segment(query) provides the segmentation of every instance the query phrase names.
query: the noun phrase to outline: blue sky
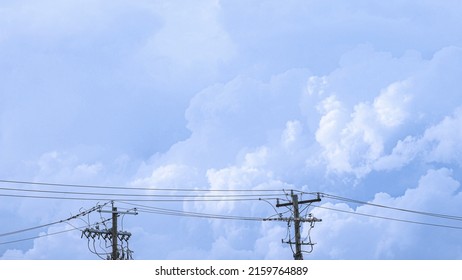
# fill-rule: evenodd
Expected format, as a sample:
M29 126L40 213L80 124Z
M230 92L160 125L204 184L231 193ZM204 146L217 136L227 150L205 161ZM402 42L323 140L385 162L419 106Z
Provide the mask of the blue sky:
M461 215L462 149L462 38L460 34L462 5L459 1L208 1L1 1L0 9L0 179L39 182L143 188L143 194L152 194L156 188L193 188L209 190L202 195L245 189L259 195L268 190L296 189L307 192L321 192L387 206L456 216ZM306 210L324 220L311 230L311 239L317 243L306 259L458 259L462 257L460 230L399 222L346 213L342 211L460 227L460 221L435 219L372 206L324 199L319 205ZM141 213L124 217L123 227L133 234L130 245L136 259L292 259L292 251L280 241L287 235L286 223L192 218ZM4 233L59 221L95 205L97 201L36 199L3 196L7 194L35 194L1 189L0 215ZM96 259L77 230L31 240L0 245L0 258L5 259ZM220 215L264 217L274 214L272 207L262 201L233 201L207 202L142 202L146 206ZM68 230L100 219L98 214L83 219L1 237L2 242ZM57 189L46 186L1 183L0 188ZM303 235L307 236L309 227L303 227ZM68 191L77 191L71 187L61 187Z

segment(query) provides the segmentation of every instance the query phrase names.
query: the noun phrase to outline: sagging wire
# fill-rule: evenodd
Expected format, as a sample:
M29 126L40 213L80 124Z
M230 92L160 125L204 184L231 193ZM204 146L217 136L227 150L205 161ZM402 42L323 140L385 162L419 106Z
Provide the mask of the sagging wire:
M308 229L307 236L304 238L303 243L306 245L310 246L310 250L304 250L301 252L309 253L313 252L315 243L312 242L311 235L311 231L314 227L315 223L315 221L311 221ZM312 217L311 213L310 215L309 213L308 217ZM305 241L309 240L308 241L308 242Z
M279 216L277 217L282 217L282 214L277 211L277 210L272 203L271 203L265 199L259 198L259 200L265 202L269 204L275 212L275 214L269 217Z

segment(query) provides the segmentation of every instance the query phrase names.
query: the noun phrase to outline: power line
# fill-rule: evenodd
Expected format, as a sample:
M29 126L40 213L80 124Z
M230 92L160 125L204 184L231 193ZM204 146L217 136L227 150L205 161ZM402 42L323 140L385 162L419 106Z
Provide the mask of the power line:
M212 219L233 220L250 221L263 221L264 219L265 218L255 217L232 216L226 215L221 215L204 213L188 212L178 212L167 209L163 210L154 210L142 209L138 209L139 212L157 214L174 216L187 217L203 218Z
M65 230L52 233L45 234L33 237L26 238L9 241L3 242L0 243L0 245L11 244L11 243L15 243L32 240L49 236L55 235L72 231L76 230L78 229L73 228L71 229Z
M297 195L297 203L293 202L296 195L291 192L292 201L280 197L288 196L286 190L266 190L244 189L231 190L176 188L148 188L113 186L66 184L4 180L0 180L0 184L35 185L50 187L43 189L0 187L0 191L28 193L23 195L14 193L0 193L0 197L24 198L93 201L110 200L136 206L139 212L180 217L249 221L276 221L301 222L303 217L282 218L283 213L279 213L268 200L273 200L277 201L276 207L293 207L297 204L320 201L319 196L330 199L409 213L451 220L462 221L462 216L442 214L395 207L348 198L320 192L310 193L296 190L292 191L301 194L314 195L318 195L318 200L299 200ZM248 201L265 201L272 206L279 218L267 218L195 212L136 204L132 202L159 202L164 203L183 202L244 202ZM372 218L428 226L460 230L462 227L435 223L420 222L415 220L402 219L344 210L321 206L311 205L314 207ZM64 220L57 221L46 224L0 234L1 237L20 233L50 226L78 218L101 208L103 206L96 206L91 209L70 217ZM116 191L125 191L122 193L93 192L60 190L51 189L51 187L83 188L102 189ZM292 243L298 245L311 245L311 250L313 244L309 235L301 242L299 231L295 236L297 241L293 242L289 233L289 243L292 247ZM30 240L75 230L81 228L76 228L39 236L3 242L0 245ZM142 191L154 192L145 194L131 193L127 191ZM301 254L301 248L297 248L296 256ZM299 211L293 211L303 213L308 206ZM279 204L279 200L286 201ZM173 193L161 193L168 191ZM299 229L301 225L295 227Z
M77 200L96 201L101 201L102 199L103 198L95 198L75 197L67 197L49 196L29 195L8 194L7 194L0 194L0 197L4 197L21 198L25 198L44 199L48 199L67 200ZM105 200L111 200L109 199L103 199Z
M248 198L226 198L226 196L216 196L221 198L219 199L209 198L201 196L196 197L192 197L181 199L116 199L108 197L104 200L114 200L120 202L219 202L226 201L230 202L247 201L257 201L262 199ZM400 211L408 212L440 218L457 220L461 220L462 217L435 213L425 212L407 209L393 207L361 201L349 198L336 196L324 193L319 193L324 197L345 201L353 202L362 204ZM0 196L10 197L25 198L51 199L68 200L85 200L100 201L102 198L76 197L50 196L24 195L0 194ZM425 224L433 226L445 226L443 225L428 223L423 223L415 221L390 218L378 216L380 218L403 221L418 224ZM61 221L30 228L29 230L40 228L52 225ZM367 215L360 213L346 211L349 213L360 215ZM277 197L265 198L271 200L277 200ZM458 229L459 227L446 226L446 227ZM0 237L6 235L0 233ZM366 214L372 217L375 215ZM308 195L313 193L304 193ZM157 213L160 214L167 214L167 213ZM170 216L173 213L168 213ZM321 207L320 205L315 207ZM231 216L226 218L232 218ZM22 230L18 231L22 233Z
M28 189L18 188L8 188L0 187L0 190L13 191L23 192L42 193L62 194L79 195L109 196L128 197L167 197L176 198L199 197L211 197L215 198L226 197L259 197L276 196L281 194L274 193L254 194L230 194L214 195L204 194L200 195L182 194L138 194L116 193L106 193L84 192L65 191L45 190Z
M112 194L111 197L94 198L90 197L80 197L72 196L74 197L58 196L32 195L6 194L0 194L0 197L26 198L43 199L68 200L75 200L96 201L107 200L120 201L143 202L210 202L233 201L258 201L258 198L230 198L222 197L221 199L217 198L209 198L202 196L198 196L181 199L179 198L181 197L169 199L137 199L121 198L117 198L117 195ZM278 197L269 197L268 200L276 200Z
M334 211L351 214L363 216L380 219L394 221L409 223L435 227L448 228L453 229L462 230L462 227L446 225L430 223L414 221L410 220L400 219L388 217L374 215L370 214L355 212L344 210L338 209L322 206L317 206L313 205L313 207L329 210Z
M321 196L326 198L330 198L336 200L348 202L365 205L377 207L387 209L416 214L428 216L445 219L462 221L462 217L460 216L450 215L438 213L427 212L414 210L395 207L388 206L374 203L367 202L349 198L338 196L333 195L324 193L320 193Z
M95 185L75 184L56 183L44 182L36 182L28 181L10 180L0 179L0 183L20 184L25 185L38 185L47 186L64 187L87 188L103 189L122 190L136 190L159 191L167 191L190 192L254 192L258 191L265 192L269 192L282 191L279 189L266 189L262 190L248 189L220 189L182 188L167 188L145 187L138 187L116 186Z
M113 200L121 202L218 202L227 201L231 202L246 201L256 201L262 199L250 198L228 198L231 196L212 196L209 198L206 196L178 196L172 195L171 198L177 198L186 197L183 199L125 199L127 198L116 199L113 197L106 197L105 200ZM351 202L388 209L424 215L440 218L456 220L462 220L462 217L437 213L426 212L400 208L366 202L344 197L336 196L324 193L319 193L324 197L344 201ZM81 197L48 196L36 195L1 194L0 197L32 198L41 199L75 200L80 200L101 201L101 198ZM56 222L40 226L30 228L30 230L36 229L52 225L61 221ZM406 221L418 224L426 224L418 222L406 220ZM268 200L275 200L279 197L269 197ZM65 193L80 194L76 192L58 192L61 193ZM142 197L149 197L152 195L138 195ZM252 197L255 195L244 195L244 197ZM99 195L112 195L110 194L103 194L99 193ZM43 190L37 192L49 192ZM428 225L436 225L434 224L428 223ZM158 195L159 197L163 197L163 195ZM357 212L348 212L352 214ZM307 194L314 194L312 193L304 193ZM457 227L449 227L452 228L459 228ZM0 234L0 237L5 235ZM127 194L127 196L133 196L128 194ZM91 194L95 196L95 193ZM170 197L167 194L166 197ZM114 196L118 196L113 194L112 194ZM396 220L398 219L390 218ZM219 198L221 199L214 199Z
M186 217L206 218L217 219L236 220L255 221L264 221L266 218L240 216L226 215L206 213L193 212L166 208L155 207L137 204L120 202L121 203L136 206L137 211L147 213L159 214L164 215L168 215Z
M0 234L0 237L2 237L15 234L24 232L41 228L61 223L69 221L77 218L82 217L101 208L102 207L108 203L102 205L98 205L88 210L84 211L65 219L53 222L46 224L28 228Z
M279 193L275 193L268 194L267 192L283 192L287 191L283 189L266 189L262 190L248 189L225 189L175 188L162 188L114 186L96 185L74 184L43 182L38 182L19 180L12 180L0 179L0 183L18 184L25 185L36 185L60 187L89 188L119 190L134 190L157 191L194 192L221 192L225 193L234 192L263 192L266 194L260 193L253 194L211 195L202 195L200 199L192 199L194 200L185 199L123 199L123 201L135 201L172 202L195 201L221 201L222 199L218 200L212 199L202 199L206 198L243 197L262 197L269 196L271 200L278 197ZM155 194L128 194L124 193L120 194L106 193L68 192L68 191L36 190L26 189L0 188L0 190L19 191L43 193L66 194L90 196L110 196L109 200L115 197L159 197L184 198L188 197L193 198L199 197L194 195ZM446 219L457 220L462 220L462 216L449 215L437 213L427 212L388 206L358 200L324 193L319 193L324 197L342 201L378 207L393 210L406 212ZM96 198L76 197L48 196L34 195L4 194L0 194L0 196L6 197L29 198L80 200L101 200ZM310 193L294 190L296 192L313 195L318 193ZM231 199L228 201L238 201L242 199Z
M14 231L0 234L0 237L2 237L6 236L20 233L37 229L53 225L60 223L62 222L60 221L56 221L58 222L54 222L42 225L32 227L24 229Z
M20 239L12 240L13 241L0 242L0 245L22 242L26 241L33 240L40 238L56 235L63 233L69 232L71 231L80 230L87 227L88 226L83 226L81 227L75 227L71 229L64 230L50 233L44 234L37 236ZM103 221L101 222L100 222L93 224L95 226L103 223L107 221Z

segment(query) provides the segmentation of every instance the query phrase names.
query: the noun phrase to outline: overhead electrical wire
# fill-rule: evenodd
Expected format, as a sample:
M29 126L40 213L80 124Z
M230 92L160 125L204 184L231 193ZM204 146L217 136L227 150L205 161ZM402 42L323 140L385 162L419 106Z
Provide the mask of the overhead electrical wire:
M137 211L145 213L149 213L156 214L173 216L188 217L202 218L213 219L232 220L251 221L261 221L265 220L263 218L253 217L232 216L224 215L209 214L205 213L187 212L183 211L181 212L173 211L168 209L162 210L137 209Z
M257 221L264 221L264 218L228 215L217 214L205 213L194 212L165 208L155 207L137 204L131 203L121 202L121 204L125 204L133 206L136 206L136 210L139 212L159 214L165 215L169 215L187 217L207 218L218 219L236 220Z
M220 197L262 197L275 196L280 195L275 193L253 194L227 194L223 195L211 194L213 195L205 194L201 195L181 194L139 194L117 193L106 193L84 192L65 191L45 190L28 189L18 188L8 188L0 187L0 190L13 191L23 192L42 193L62 194L79 195L109 196L132 197L170 197L174 198L183 197L211 197L215 198Z
M103 207L109 203L106 203L102 205L98 205L88 210L83 211L78 214L72 216L65 219L41 225L28 228L4 233L0 233L0 237L16 234L24 232L41 228L61 223L67 222L71 220L79 218L89 214Z
M116 186L90 185L80 184L67 184L61 183L39 182L25 181L0 179L0 183L18 184L25 185L40 185L45 186L64 187L87 188L103 189L122 190L135 190L158 191L167 191L190 192L252 192L274 192L281 191L281 189L263 189L265 190L257 189L259 190L251 189L220 189L182 188L168 188L146 187L138 187Z
M72 196L74 197L58 196L53 196L31 195L7 194L0 193L0 197L26 198L45 199L68 200L74 200L97 201L106 200L121 201L144 202L209 202L232 201L259 201L259 198L228 198L224 197L220 198L210 198L199 196L181 199L181 197L168 199L169 198L161 199L148 199L150 198L142 199L119 198L115 195L100 198L84 197L80 197ZM276 200L278 197L268 197L267 200Z
M438 218L458 221L462 221L462 217L460 216L450 215L438 213L427 212L408 209L388 206L349 198L345 197L337 196L325 193L319 192L314 193L300 192L302 193L312 195L320 195L321 197L335 200L354 203L364 205L404 212ZM417 221L413 220L388 217L358 212L356 211L350 211L328 207L323 206L311 205L314 207L334 211L373 218L394 221L415 224L428 226L445 228L461 230L462 228L461 226L457 226L434 223Z
M0 236L1 237L2 237L6 236L20 233L33 230L42 228L46 227L60 223L62 222L60 221L56 221L58 222L54 222L42 225L32 227L23 229L10 232L5 233L1 233Z
M22 189L8 188L0 187L0 190L17 191L63 194L84 195L107 196L152 197L170 197L174 198L181 197L223 197L227 196L240 197L257 197L287 195L288 190L284 189L234 189L221 189L177 188L134 187L114 186L74 184L26 181L22 180L12 180L0 179L0 183L18 184L25 185L36 185L60 187L90 188L120 190L135 190L158 191L193 192L222 192L226 193L231 192L265 192L265 194L255 194L207 195L203 195L199 196L193 195L163 194L131 194L123 193L119 194L109 193L99 193L77 192L45 190ZM296 190L292 190L295 192L312 195L319 194L323 197L343 201L373 206L400 211L432 216L440 218L445 218L449 219L462 220L462 216L458 216L435 213L419 211L382 205L358 200L329 194L321 192L307 192ZM83 199L80 197L57 197L45 196L0 194L0 196L23 197L43 198L62 199ZM278 193L266 194L266 192L280 192ZM99 200L97 199L89 199L92 200Z
M264 198L270 200L278 198L283 194L281 190L230 189L219 189L163 188L117 187L113 186L90 185L70 184L6 180L1 179L0 184L0 197L25 198L45 199L66 200L79 200L94 201L107 200L141 202L185 202L208 201L212 202L221 201L249 201ZM103 189L115 191L123 191L125 193L89 192L49 189L52 187L83 188ZM35 189L19 187L1 187L1 184L36 185L50 187L46 189ZM130 193L127 191L142 191L146 191L146 193ZM163 193L167 191L171 193Z
M449 215L445 214L428 212L414 210L395 207L388 206L369 202L362 201L354 199L323 193L319 193L322 197L327 198L328 198L340 201L348 202L365 205L377 207L381 208L410 213L439 218L453 220L462 221L462 216Z
M74 227L70 229L60 231L49 233L44 234L32 237L25 238L8 241L2 242L0 242L0 245L15 243L26 241L33 240L40 238L51 236L55 235L72 231L79 230L83 229L89 226L96 226L101 224L106 221L101 221L103 222L98 222L91 225L88 225L80 227Z
M402 222L421 225L437 227L454 229L461 230L462 230L462 227L456 226L447 225L431 223L421 222L410 220L387 217L357 212L350 211L339 209L322 206L313 205L313 207L334 211L351 214L356 215L365 216L367 217L380 219L394 221Z
M49 236L55 235L72 231L76 230L78 229L73 228L71 229L66 230L50 233L49 233L37 236L20 239L12 240L13 241L0 242L0 245L11 244L11 243L15 243L32 240Z
M70 200L95 201L108 200L104 198L101 198L76 197L50 196L30 195L9 194L8 194L0 194L0 197L4 197L21 198L27 198L42 199L46 199L65 200Z
M140 187L112 186L56 183L10 180L0 179L0 191L13 192L25 192L29 194L7 193L0 193L0 197L28 198L45 199L72 200L90 200L92 201L109 200L120 202L220 202L227 201L231 202L246 201L255 201L262 200L268 202L268 200L286 200L289 190L283 189L258 190L252 189L218 189L196 188L170 188ZM301 194L316 195L320 195L324 198L393 210L451 220L462 221L462 216L449 215L394 207L338 196L320 192L314 192L310 193L297 190L290 190ZM124 191L149 191L154 193L110 193L70 191L47 189L38 190L27 188L21 188L1 187L1 184L34 185L53 187L84 188L113 190ZM220 215L181 211L165 208L149 209L139 209L143 211L166 215L187 216L205 218L234 219L259 219L261 218ZM444 225L433 223L425 223L416 221L399 219L324 207L326 210L342 211L353 214L366 216L383 219L433 226L439 226L448 228L461 229L461 227ZM52 224L30 228L35 229L52 225ZM45 194L56 194L56 196L48 195L38 195L32 193ZM157 193L166 191L175 193Z
M111 200L119 202L220 202L227 201L231 202L236 201L258 201L262 199L250 198L232 198L210 199L197 196L196 198L174 199L124 199L106 198L106 200ZM440 218L460 220L462 217L441 214L433 213L404 209L369 203L361 201L338 197L335 198L364 204L396 210L431 216ZM0 194L0 196L35 198L57 199L80 200L88 200L99 201L102 199L82 197L62 197L42 196L20 195L14 195ZM397 221L402 221L417 224L436 226L441 226L451 228L458 229L461 227L444 225L429 223L424 223L416 221L407 220L403 220L361 213L346 211L348 213L379 218ZM274 200L278 199L276 196L272 198L265 198L268 200ZM172 215L175 213L162 213L158 212L158 214ZM323 207L329 210L339 211L337 209ZM37 228L49 226L50 225L44 225ZM326 197L327 197L327 194L321 193ZM331 198L330 194L327 198ZM314 206L319 208L321 206ZM228 219L233 217L227 217Z

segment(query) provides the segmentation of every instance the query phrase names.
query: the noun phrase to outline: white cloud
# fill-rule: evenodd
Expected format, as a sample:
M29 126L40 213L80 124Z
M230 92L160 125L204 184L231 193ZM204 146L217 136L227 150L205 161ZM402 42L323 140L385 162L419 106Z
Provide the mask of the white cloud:
M0 4L1 95L0 114L0 172L2 177L61 182L161 187L198 187L212 190L246 188L261 189L294 187L318 191L331 190L353 196L373 197L376 203L450 213L460 205L458 187L460 168L461 118L460 105L462 42L458 33L460 6L453 3L349 3L295 0L281 6L276 1L244 2L207 0L192 4L174 1L124 3L119 1L12 2ZM138 215L134 232L139 235L140 257L149 258L291 258L290 249L279 243L286 233L283 225L182 219ZM419 244L441 244L430 247L438 258L460 256L460 248L445 252L449 245L433 241L426 229L317 209L325 221L313 230L317 244L313 258L395 258L432 257ZM2 209L9 210L1 218L9 221L11 211L21 222L35 224L66 217L71 206L80 209L82 202L16 201L2 201ZM273 211L267 204L226 202L206 203L197 201L174 206L189 211L206 211L219 214L266 216ZM5 258L73 258L58 248L68 236L62 238L37 240L31 248L10 246ZM349 211L374 211L371 207L331 203L325 205ZM159 250L147 251L143 238L159 245ZM450 231L443 239L453 244L461 243ZM431 197L439 201L439 209L433 207ZM380 209L373 214L388 214Z
M232 41L226 32L221 26L219 18L221 8L218 1L212 0L210 1L203 1L184 7L185 3L180 1L170 1L167 3L160 3L152 9L160 18L162 22L162 29L150 39L145 48L145 52L151 53L158 58L153 60L166 58L172 63L166 71L174 71L173 75L177 75L184 71L187 73L198 70L205 71L216 71L215 68L235 57L235 47Z
M368 173L371 169L370 165L383 153L383 137L381 129L377 124L377 117L373 108L368 103L360 103L353 108L353 112L350 115L339 100L331 96L323 101L324 112L320 120L318 129L316 132L316 139L323 149L323 154L328 163L328 167L332 172L347 173L354 173L356 176L361 177Z
M313 240L317 243L312 258L341 259L345 258L372 259L426 259L455 258L460 254L462 247L449 245L448 241L457 243L457 230L425 226L356 215L319 208L314 210L315 216L324 220L317 224L313 232ZM462 199L459 188L460 183L451 177L451 171L447 169L429 170L426 175L422 176L416 188L410 188L401 196L393 197L385 193L378 193L370 203L434 213L453 213ZM322 203L323 207L331 208L345 211L404 220L457 226L457 223L442 219L434 219L414 214L365 205L352 208L345 203ZM440 236L451 239L446 241Z
M324 149L324 155L327 160L331 162L331 169L348 172L351 171L351 167L348 161L348 157L342 149L340 142L341 138L341 134L347 118L349 117L342 107L342 105L335 96L331 96L322 102L323 115L319 123L319 128L316 132L316 140Z
M318 110L321 116L316 133L316 140L322 148L322 154L327 163L328 170L342 174L352 174L358 178L362 178L373 170L393 169L393 163L400 167L408 163L423 149L428 150L430 142L440 142L427 157L448 163L453 154L449 151L457 150L458 129L452 130L450 135L444 134L451 130L444 127L456 125L457 120L446 119L438 128L429 129L428 119L444 118L448 112L460 106L455 94L449 92L443 104L432 106L439 98L438 84L445 88L449 82L457 87L459 80L449 71L454 71L453 65L458 63L450 61L447 56L452 56L455 61L459 60L461 50L452 48L440 50L430 61L423 60L417 61L414 55L410 55L397 59L382 54L364 53L365 57L373 57L374 63L366 64L362 61L358 63L351 60L350 56L358 57L356 51L345 56L342 67L328 76L309 79L308 96L318 92ZM397 66L403 66L408 70L390 75L388 82L383 88L376 88L380 83L369 84L367 80L362 81L364 71L374 72L381 71L392 73ZM425 133L424 140L415 143L414 139L420 136L405 134L411 129L417 132ZM428 79L432 79L431 87L423 87L428 83ZM317 80L321 81L319 87L312 85ZM387 155L389 147L395 145L391 153ZM442 140L442 137L453 140ZM352 82L357 88L351 87ZM394 82L391 78L398 79ZM435 68L440 69L436 73ZM357 97L356 92L360 93Z
M140 187L148 187L153 189L160 188L168 188L174 186L181 188L197 187L196 183L198 175L196 168L184 165L178 164L168 164L160 166L153 170L149 176L137 179L131 183L133 186Z
M374 164L374 169L379 170L388 170L402 167L406 165L417 156L421 148L414 137L409 136L404 139L398 141L398 142L389 155L385 155L377 160Z
M395 127L401 124L405 121L408 116L408 105L411 101L412 97L406 91L407 87L407 83L403 82L398 82L391 85L384 90L374 101L373 105L379 119L382 124L388 127Z
M120 170L121 166L125 163L117 160L107 160L104 163L99 161L84 160L82 154L77 154L58 151L52 151L43 154L37 159L35 161L31 160L27 162L28 171L34 174L34 180L48 182L61 182L63 181L83 184L92 182L93 184L98 183L108 183L117 181L118 176L114 176L111 181L104 178L108 171L108 167L118 169Z
M461 158L462 156L462 108L458 108L452 116L447 116L438 124L427 129L425 132L421 141L425 142L430 147L428 151L427 158L428 161L432 161L444 163L455 163L462 164Z
M278 225L273 222L268 222L263 224L260 228L260 236L255 242L255 248L256 256L260 259L291 259L291 252L289 248L284 248L281 239L285 237L287 233L287 229L284 224L282 225Z
M266 83L258 80L240 76L226 84L217 84L197 94L187 112L188 125L192 133L190 138L173 146L169 151L157 159L160 164L180 162L189 166L198 166L198 175L207 179L206 184L212 190L242 188L282 188L292 181L303 182L307 175L314 176L308 189L330 186L328 181L316 186L312 181L321 180L312 174L323 168L334 172L340 181L352 175L365 181L372 171L390 171L410 165L428 146L419 140L419 134L409 137L407 132L410 127L423 134L429 128L425 118L418 118L422 112L418 97L425 93L419 87L422 76L432 65L433 60L426 61L411 54L398 58L371 51L367 54L376 60L375 64L357 64L352 60L330 75L319 77L307 75L308 87L305 92L298 87L289 86L288 81L299 81L296 71L284 73ZM403 258L422 257L410 236L420 230L410 227L402 227L400 223L382 229L387 222L365 217L356 217L349 214L324 211L315 215L331 221L328 233L319 225L313 231L313 238L318 234L322 237L314 251L322 251L317 256L321 258ZM247 226L235 222L213 221L208 224L215 240L220 240L208 250L194 248L201 257L211 251L218 258L225 257L216 253L215 248L227 248L237 256L255 257L248 251L262 242L243 245L238 237ZM185 210L248 216L252 213L265 215L251 204L223 201L212 204L201 202L185 205ZM406 186L395 187L395 192L399 189L406 193L402 198L379 193L372 202L406 208L429 209L429 203L412 204L412 191L405 192ZM406 70L382 78L379 83L361 83L362 70L374 73L392 69L398 66L405 66ZM451 177L443 171L428 172L421 181L417 189L420 196L428 191L426 179L437 177L442 179ZM326 204L344 210L370 213L374 210L367 207L352 208L345 204ZM267 109L283 104L293 108L295 103L298 110L281 110L277 116ZM275 238L268 233L253 239L250 243ZM309 130L313 118L317 119L318 125L316 132ZM354 76L353 83L362 94L354 96L356 88L350 85L350 76ZM333 240L343 245L325 249ZM284 248L274 243L275 252L284 251ZM283 97L279 95L293 88L298 89ZM256 236L254 232L262 226L252 226L251 235ZM378 215L390 214L384 210L371 213ZM328 180L332 174L328 173L325 177L321 174L321 179ZM273 258L275 253L267 253L264 257ZM443 116L448 112L444 109L437 114ZM455 179L447 179L446 183L450 186ZM405 250L416 250L414 256ZM398 239L400 231L406 238ZM314 160L320 155L323 160ZM447 120L453 126L457 124ZM305 178L299 181L294 178Z
M303 129L303 128L302 124L298 121L288 121L284 130L281 137L282 146L287 149L293 148L297 146L298 143L299 145L301 140Z
M409 136L404 139L399 141L393 149L391 153L380 158L374 165L377 170L385 170L400 168L408 164L414 159L419 158L424 162L431 163L456 164L460 166L460 152L462 147L460 147L461 135L461 109L457 108L453 115L444 117L442 121L435 125L428 127L420 136Z
M80 235L78 231L70 231L74 228L69 225L59 225L48 228L46 232L39 233L39 238L34 239L32 248L24 250L12 249L6 250L1 257L1 259L24 259L28 260L32 259L39 260L56 260L69 258L69 252L72 252L73 259L97 259L88 250L86 244L86 240L80 238ZM67 232L54 235L56 232L60 232L62 231L67 231Z

